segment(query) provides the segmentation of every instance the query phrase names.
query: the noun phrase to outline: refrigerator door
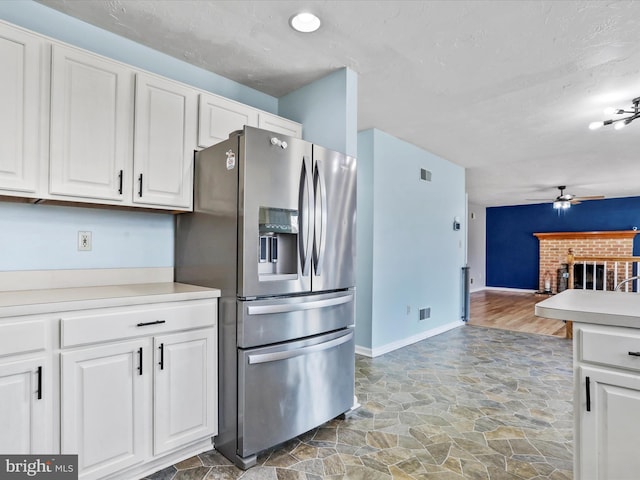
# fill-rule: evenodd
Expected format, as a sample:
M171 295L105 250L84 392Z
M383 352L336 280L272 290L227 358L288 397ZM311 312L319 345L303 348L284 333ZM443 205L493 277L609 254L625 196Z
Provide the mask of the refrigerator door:
M246 348L288 341L293 339L307 337L344 328L354 324L355 312L355 290L350 290L292 297L243 301L237 301L237 345L241 348Z
M337 152L331 151L314 144L313 149L314 164L313 171L315 213L314 218L315 230L313 244L313 268L312 291L320 291L348 288L355 285L356 219L356 159Z
M350 328L327 334L272 346L238 351L239 378L238 411L238 456L246 457L290 439L322 424L349 410L353 404L354 390L354 330Z
M244 134L239 137L238 155L239 181L238 204L238 296L244 298L309 292L311 288L311 261L313 234L312 145L299 139L251 127L245 127Z

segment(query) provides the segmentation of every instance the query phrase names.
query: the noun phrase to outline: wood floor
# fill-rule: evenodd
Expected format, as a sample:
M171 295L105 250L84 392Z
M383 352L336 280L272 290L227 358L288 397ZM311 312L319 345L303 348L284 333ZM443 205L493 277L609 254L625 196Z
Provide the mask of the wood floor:
M499 329L565 337L566 333L565 323L560 320L548 319L534 316L534 305L548 297L531 293L484 290L471 294L469 324Z

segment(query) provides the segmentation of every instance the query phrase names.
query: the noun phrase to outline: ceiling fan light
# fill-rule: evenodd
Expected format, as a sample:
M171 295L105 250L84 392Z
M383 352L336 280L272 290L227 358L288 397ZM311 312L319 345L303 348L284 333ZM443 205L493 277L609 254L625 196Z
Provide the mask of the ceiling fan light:
M614 128L614 129L619 130L625 127L626 127L627 123L626 119L625 121L619 121L615 123Z
M564 210L569 209L571 205L570 201L566 200L557 200L553 202L553 208L557 210Z
M601 121L597 121L595 122L591 122L589 125L589 129L592 130L596 130L602 127L605 124Z
M619 109L612 107L608 107L604 109L604 114L607 115L611 115L621 113L620 109Z

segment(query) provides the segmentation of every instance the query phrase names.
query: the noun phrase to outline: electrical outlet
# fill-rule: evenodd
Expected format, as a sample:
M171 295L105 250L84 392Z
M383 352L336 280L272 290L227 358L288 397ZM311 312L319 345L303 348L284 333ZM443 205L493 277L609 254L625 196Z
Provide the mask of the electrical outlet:
M78 246L77 244L78 251L92 251L92 233L89 231L79 231L78 234Z
M410 305L407 305L406 308L406 315L410 315L411 311L411 309Z

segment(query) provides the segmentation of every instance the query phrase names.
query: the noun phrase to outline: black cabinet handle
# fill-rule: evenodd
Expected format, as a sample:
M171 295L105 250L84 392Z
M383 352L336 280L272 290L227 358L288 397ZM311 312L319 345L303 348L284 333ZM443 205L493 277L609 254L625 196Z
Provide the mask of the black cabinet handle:
M166 321L164 320L156 320L158 321L146 322L139 323L138 322L137 327L141 327L145 326L161 324L166 323Z
M589 412L591 411L591 407L590 388L590 377L586 375L585 379L586 391L586 411Z
M160 360L159 362L160 370L163 370L164 368L164 343L161 343L159 347L160 353Z
M143 373L143 349L141 346L138 351L139 361L139 368L138 366L139 375L142 375Z
M123 172L122 168L119 172L118 179L119 177L119 185L118 192L121 196L123 192Z
M37 398L38 400L42 399L42 366L38 366L37 371Z
M640 352L633 352L630 351L629 350L628 355L633 356L640 357Z
M140 173L138 181L139 185L139 188L138 193L139 197L142 197L142 191L143 179L143 175L144 174Z

